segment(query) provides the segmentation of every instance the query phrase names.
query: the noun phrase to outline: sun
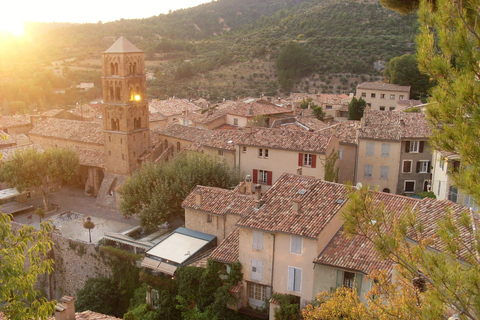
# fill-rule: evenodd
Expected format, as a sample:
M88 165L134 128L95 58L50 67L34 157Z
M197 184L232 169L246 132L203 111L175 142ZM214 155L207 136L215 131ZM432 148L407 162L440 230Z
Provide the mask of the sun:
M3 17L0 21L0 32L4 31L9 33L14 36L22 36L24 33L24 23L21 19L8 18L8 16L5 20Z

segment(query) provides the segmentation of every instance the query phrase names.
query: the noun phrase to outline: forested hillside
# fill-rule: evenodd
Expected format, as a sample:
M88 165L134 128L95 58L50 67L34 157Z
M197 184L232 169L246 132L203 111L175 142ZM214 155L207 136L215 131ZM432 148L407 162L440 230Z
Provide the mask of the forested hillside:
M106 23L72 25L66 24L32 24L25 39L2 39L5 49L0 54L0 97L9 102L23 101L22 95L5 84L7 78L10 84L19 81L27 91L34 91L26 104L42 103L42 108L55 104L71 104L78 100L91 98L67 90L67 97L52 97L46 84L30 83L28 79L35 73L44 73L46 67L52 69L52 61L60 61L55 68L63 68L65 78L60 81L49 81L53 90L100 77L100 53L109 47L122 34L146 53L147 67L155 75L155 79L149 81L149 98L164 98L169 96L218 99L260 94L277 95L293 91L326 92L350 92L358 82L379 78L381 74L374 67L375 61L386 61L398 55L414 52L414 38L417 25L415 15L403 16L382 7L376 1L364 2L344 0L218 0L192 8L135 20L122 20ZM308 73L288 80L289 74L277 69L276 59L288 44L292 42L312 59Z

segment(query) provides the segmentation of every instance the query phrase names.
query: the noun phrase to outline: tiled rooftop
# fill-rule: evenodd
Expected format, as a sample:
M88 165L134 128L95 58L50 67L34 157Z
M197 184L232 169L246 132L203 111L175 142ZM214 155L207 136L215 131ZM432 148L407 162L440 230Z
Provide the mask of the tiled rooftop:
M105 168L105 151L91 150L80 148L78 148L74 150L78 153L81 165L88 166L103 168Z
M186 99L169 99L167 100L157 100L149 102L148 106L151 113L159 113L166 117L177 115L181 115L185 111L192 112L201 108Z
M2 116L0 116L0 128L7 128L17 126L22 126L30 124L30 116L22 114L22 115Z
M373 243L363 236L357 236L350 238L345 235L342 227L319 256L314 262L315 263L361 272L365 274L369 274L374 270L386 270L391 272L394 264L389 260L382 260L374 247Z
M43 151L43 149L40 145L36 144L29 144L27 145L13 146L1 149L1 152L2 156L1 161L8 161L13 155L16 151L19 151L24 150L28 148L34 148L38 151Z
M224 263L233 263L239 260L239 231L238 226L216 247L210 256L210 258L216 261Z
M297 235L312 238L316 238L327 224L339 211L348 199L348 191L345 185L327 182L310 177L284 173L262 197L264 204L260 209L256 209L247 214L238 221L237 226L263 230L270 232L279 232ZM293 199L301 200L301 209L299 213L293 210Z
M300 151L319 153L325 153L326 150L330 142L332 136L330 132L314 132L272 128L252 128L252 133L245 136L245 140L238 145L254 146L270 148L282 149Z
M425 114L421 113L390 112L382 111L375 111L371 110L366 112L362 120L362 124L359 130L359 138L385 140L391 140L398 141L402 139L426 139L431 135L431 131L428 125Z
M29 135L34 135L57 138L96 144L104 144L104 137L102 124L94 122L89 122L72 120L49 118L35 125L33 129L29 133Z
M236 102L233 106L228 109L227 114L240 116L245 117L253 117L261 115L270 115L274 114L291 113L291 109L280 107L272 103L265 100L259 99L247 99L249 100L240 101Z
M213 135L213 131L209 130L192 127L189 127L176 124L172 124L174 125L169 125L158 130L151 132L156 135L162 135L170 137L195 142L193 141L197 141L203 137L210 137Z
M410 86L402 86L394 84L383 83L377 82L365 82L363 83L358 85L357 88L358 89L378 90L393 91L406 92L410 92Z
M334 130L336 135L339 139L341 143L352 144L356 144L357 133L359 126L360 128L361 123L360 121L352 120L348 120L350 121L339 122L341 123L334 124L327 128L326 130Z
M197 186L194 191L191 192L182 203L182 208L189 208L223 216L227 214L243 215L251 211L254 205L253 196L248 194L241 194L236 190L229 190L220 188L200 186ZM200 189L202 196L202 202L200 206L196 206L196 191Z

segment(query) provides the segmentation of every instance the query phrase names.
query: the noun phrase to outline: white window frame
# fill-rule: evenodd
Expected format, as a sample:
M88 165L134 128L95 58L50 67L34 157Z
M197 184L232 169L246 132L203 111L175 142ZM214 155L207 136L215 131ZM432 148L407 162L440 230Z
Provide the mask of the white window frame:
M409 153L417 153L419 152L419 148L420 142L417 140L412 140L411 142L410 140L410 144Z
M269 156L269 149L264 149L264 157L266 160Z
M303 166L306 166L311 167L312 163L312 158L313 158L312 154L304 153L303 156Z
M404 95L399 95L399 99L401 100L404 100Z
M395 94L390 94L390 99L393 100L395 99Z
M302 269L300 268L289 266L288 269L288 277L287 290L296 292L301 293L302 285Z
M440 197L441 190L441 186L442 182L443 181L439 180L438 183L437 195L435 196Z
M267 184L268 182L268 171L266 170L258 170L258 183L261 184Z
M261 260L252 258L251 261L251 279L255 281L259 281L259 282L263 281L263 261Z
M242 153L246 153L247 152L247 148L248 147L244 146L242 148Z
M342 160L343 156L343 149L339 149L339 153L338 154L339 160Z
M390 144L388 143L382 143L382 150L381 157L388 158L389 158L390 150Z
M365 165L364 168L364 178L372 178L373 176L373 165Z
M258 156L259 158L263 158L263 148L259 148L258 152Z
M375 143L373 142L366 142L366 156L374 156L375 152Z
M261 158L267 159L269 156L269 149L259 148L258 153L258 157Z
M403 160L402 165L402 173L411 173L412 171L413 164L413 160ZM404 171L405 167L405 162L410 162L410 171Z
M404 192L407 193L414 193L415 191L416 184L416 180L405 180L404 183ZM413 190L411 191L407 191L406 188L406 184L409 182L413 182Z
M389 172L389 166L381 166L381 170L380 179L384 180L388 180Z
M254 230L252 233L252 249L256 250L261 251L264 249L264 234L262 231Z
M247 284L247 293L249 304L250 304L257 307L264 307L267 299L267 286L255 283L249 282ZM260 297L260 299L257 299L256 296Z
M290 253L300 255L302 255L303 249L303 238L299 236L291 235L290 240Z
M420 165L419 166L419 173L428 173L429 161L427 160L419 160Z
M385 98L385 94L380 94L380 98L383 99Z

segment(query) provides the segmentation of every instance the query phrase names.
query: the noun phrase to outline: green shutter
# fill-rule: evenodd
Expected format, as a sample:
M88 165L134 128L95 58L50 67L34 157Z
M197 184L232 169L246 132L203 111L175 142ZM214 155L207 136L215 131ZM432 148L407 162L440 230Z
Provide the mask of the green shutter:
M362 281L363 275L359 273L356 273L355 275L357 288L357 292L360 296L361 291Z
M343 271L341 270L337 270L336 289L337 288L338 288L342 287L343 283Z

